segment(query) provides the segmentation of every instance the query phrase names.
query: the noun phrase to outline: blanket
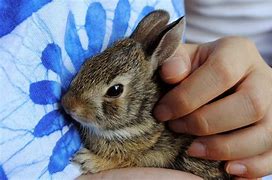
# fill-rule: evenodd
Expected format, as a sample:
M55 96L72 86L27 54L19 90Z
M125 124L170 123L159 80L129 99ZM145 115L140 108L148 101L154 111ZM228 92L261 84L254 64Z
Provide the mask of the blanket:
M140 20L148 13L156 9L164 9L170 12L172 20L184 15L183 4L181 0L104 0L0 0L0 179L73 179L81 173L76 165L70 163L70 159L81 146L81 140L72 120L62 111L59 103L62 95L67 89L70 82L86 58L101 52L113 42L130 34Z

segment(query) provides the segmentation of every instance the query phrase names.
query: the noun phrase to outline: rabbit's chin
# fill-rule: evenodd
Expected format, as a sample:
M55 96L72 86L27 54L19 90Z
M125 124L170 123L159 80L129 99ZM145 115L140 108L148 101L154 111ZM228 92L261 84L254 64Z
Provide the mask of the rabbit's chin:
M148 132L153 128L154 124L150 123L146 124L145 123L141 124L136 124L132 126L120 128L121 129L105 129L105 128L100 126L95 122L92 122L88 123L81 123L82 127L86 130L88 131L89 135L93 135L99 138L101 138L111 140L117 140L117 141L121 140L130 139L132 138L141 136L147 133Z
M89 119L77 116L78 115L71 114L70 115L75 121L79 122L82 126L86 127L90 128L89 127L93 128L95 127L99 127L99 125L93 121Z

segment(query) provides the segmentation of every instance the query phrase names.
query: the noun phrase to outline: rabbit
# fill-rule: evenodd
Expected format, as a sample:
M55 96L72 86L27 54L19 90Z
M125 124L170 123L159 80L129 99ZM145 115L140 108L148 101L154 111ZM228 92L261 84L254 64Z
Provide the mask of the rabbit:
M91 173L96 173L107 170L116 168L135 167L156 167L174 169L192 173L205 179L232 179L224 170L224 162L207 160L190 157L186 154L186 150L195 138L194 136L185 134L178 134L170 131L165 123L156 121L152 114L153 108L157 102L171 87L163 82L159 76L159 69L164 60L172 56L180 43L185 24L185 18L182 17L168 25L169 17L168 11L160 10L155 10L142 19L130 37L118 41L105 50L101 53L85 61L78 73L72 81L68 90L62 98L61 103L65 111L80 124L84 147L74 156L73 161L81 165L82 174Z

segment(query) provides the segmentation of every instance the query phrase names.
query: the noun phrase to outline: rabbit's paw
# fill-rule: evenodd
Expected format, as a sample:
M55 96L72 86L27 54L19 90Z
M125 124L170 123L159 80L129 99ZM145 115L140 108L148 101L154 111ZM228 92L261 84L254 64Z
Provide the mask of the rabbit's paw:
M83 174L92 173L96 173L102 171L98 168L100 167L98 163L97 165L97 156L89 151L89 150L85 148L81 148L83 149L79 150L73 158L72 161L80 165L80 166L82 173Z

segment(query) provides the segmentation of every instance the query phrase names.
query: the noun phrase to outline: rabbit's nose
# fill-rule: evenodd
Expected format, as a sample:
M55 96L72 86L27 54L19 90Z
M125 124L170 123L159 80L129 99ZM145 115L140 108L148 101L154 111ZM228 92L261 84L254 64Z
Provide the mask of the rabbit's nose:
M78 101L74 96L69 94L70 93L68 93L64 95L61 101L61 103L66 113L70 114L71 115L75 116L75 115L80 113L80 109Z

